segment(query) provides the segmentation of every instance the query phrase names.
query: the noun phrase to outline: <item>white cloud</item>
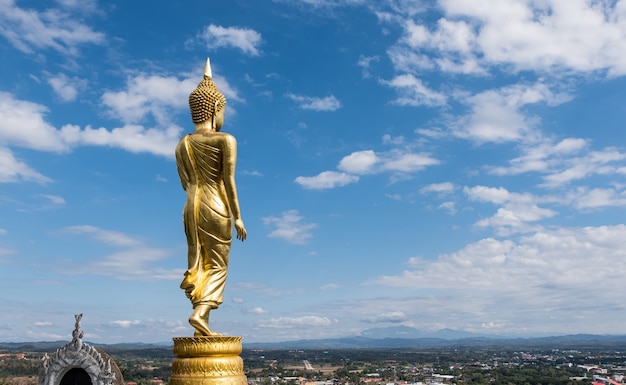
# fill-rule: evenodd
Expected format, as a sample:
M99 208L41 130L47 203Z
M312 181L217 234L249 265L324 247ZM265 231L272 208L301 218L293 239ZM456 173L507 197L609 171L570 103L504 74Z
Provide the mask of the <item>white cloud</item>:
M314 97L292 94L291 93L286 95L287 97L296 102L299 103L300 108L305 109L317 111L333 111L338 110L341 106L341 102L333 95L328 96L323 98Z
M315 8L324 7L337 7L362 4L366 1L364 0L275 0L281 2L299 4L305 4L311 6Z
M175 147L181 136L182 128L175 125L172 125L165 128L146 128L140 125L127 124L127 125L109 130L103 127L95 128L88 126L81 130L80 127L71 125L65 126L60 130L60 135L65 142L73 146L86 145L105 146L123 149L135 153L146 152L167 157L173 157Z
M139 123L150 114L161 125L167 125L171 123L172 110L182 110L188 107L188 95L196 87L198 82L190 78L180 80L174 76L167 77L152 75L141 74L127 79L126 89L121 91L106 91L102 97L102 103L109 108L112 116L128 124Z
M137 246L141 244L139 240L120 232L106 230L90 225L78 225L76 226L70 226L63 229L62 231L69 234L88 235L94 239L104 243L116 246L128 247L129 246Z
M370 67L372 62L377 62L381 59L380 58L379 56L368 56L360 55L358 62L357 61L358 66L362 68L362 75L364 78L368 78L371 76L370 71Z
M23 162L22 162L15 158L13 154L9 149L0 147L0 183L16 182L21 181L31 181L44 184L52 182L52 179L49 178L36 171Z
M465 187L463 191L468 196L469 200L488 202L501 205L493 216L479 220L475 225L479 227L492 227L498 235L506 236L515 233L525 233L541 229L541 227L531 223L558 215L558 213L550 209L542 208L538 206L540 199L532 194L528 194L512 193L502 187L496 188L481 186L475 186L473 187Z
M404 153L400 151L392 151L384 155L381 167L381 171L387 171L405 173L411 173L419 171L429 166L436 165L441 162L427 154L408 153Z
M255 307L249 311L250 314L259 315L265 314L268 313L267 310L264 309L260 307Z
M329 171L325 171L315 176L311 177L298 176L294 181L307 189L327 189L344 186L358 181L359 177L357 176L341 172Z
M65 151L69 149L68 145L63 141L55 127L47 123L44 118L49 109L41 105L27 101L16 99L10 94L5 92L0 92L0 142L10 146L16 146L45 151Z
M0 92L0 141L8 146L15 146L44 151L64 152L80 145L94 145L120 148L133 152L147 152L172 158L174 149L179 139L182 128L172 124L166 124L168 119L165 113L168 109L163 99L159 99L156 91L152 90L155 96L154 100L142 106L140 102L129 103L136 106L136 111L126 113L125 107L118 111L122 119L139 119L150 111L164 125L157 128L146 128L140 125L130 124L110 130L102 127L96 129L88 126L83 129L74 125L66 125L58 129L46 122L45 115L48 111L47 107L34 103L16 99L8 93ZM5 164L14 164L15 168L6 168L4 179L12 180L27 179L41 182L50 180L16 160L9 151L4 149L2 159Z
M170 254L167 250L145 247L132 247L106 256L92 263L82 266L76 265L73 271L65 273L72 274L90 274L110 277L121 280L177 280L182 278L184 272L183 269L166 269L158 266L157 262L167 258Z
M75 16L58 9L49 8L42 12L18 7L13 0L5 0L0 2L0 32L14 47L23 52L32 53L34 48L42 49L53 49L62 53L73 55L78 54L78 46L85 44L103 44L105 40L105 35L95 31L81 20L77 20Z
M264 320L259 322L259 326L263 328L291 328L312 327L329 326L337 322L337 320L333 320L326 317L312 316L304 316L300 317L285 317L275 318L268 320Z
M383 276L376 280L378 284L409 288L414 294L425 290L429 293L436 292L435 300L458 311L462 316L465 324L487 322L498 320L514 326L526 326L534 333L540 328L563 333L579 330L586 325L586 331L619 330L619 324L614 317L606 317L607 309L623 308L622 294L626 288L626 283L622 278L626 272L626 225L577 228L564 228L552 231L539 231L516 242L509 240L500 241L488 238L469 244L457 252L441 255L435 260L422 259L417 263L413 263L411 269L394 276ZM606 286L603 282L612 286L609 291ZM594 274L587 274L591 268ZM573 325L571 329L563 325ZM545 317L548 311L551 317Z
M321 291L322 290L332 290L339 289L341 286L337 284L331 283L320 286Z
M572 204L578 209L595 209L604 207L619 206L626 207L626 191L619 192L612 188L596 188L580 187L575 190L569 192L564 199L564 201Z
M447 211L448 213L453 215L456 214L457 210L455 202L449 201L447 201L442 203L437 207L440 209Z
M529 104L545 103L549 105L557 105L566 101L570 98L567 94L552 92L545 84L537 83L533 85L518 84L497 89L485 91L463 98L463 102L468 105L471 111L468 115L462 117L452 123L452 131L455 136L480 143L489 142L494 142L498 143L514 141L529 142L538 142L542 136L535 130L540 118L533 116L526 116L522 109Z
M391 172L410 173L419 171L428 166L440 164L438 160L426 154L407 152L403 150L393 150L376 154L373 150L365 150L352 153L344 157L339 163L338 168L343 171L358 174L369 174L383 172Z
M361 322L372 323L400 323L406 321L407 317L405 313L401 311L395 311L393 312L380 314L363 318Z
M528 70L546 73L554 73L558 71L583 72L606 70L612 75L626 74L626 17L625 6L622 1L612 2L576 0L548 0L540 2L525 0L505 0L494 3L488 0L442 0L438 2L444 14L433 27L420 24L411 17L412 10L406 9L399 11L404 34L390 54L397 68L402 71L411 66L416 70L435 66L443 72L484 73L488 67L503 66L514 71ZM398 19L393 17L385 19L392 22Z
M618 172L623 167L622 163L626 158L626 154L614 148L606 148L600 151L593 151L586 153L581 156L564 159L558 165L553 168L549 174L544 177L544 186L553 187L564 185L576 180L580 180L592 175L613 174ZM553 170L560 167L559 171Z
M65 233L89 237L99 242L122 249L111 254L101 257L94 255L89 256L93 262L83 264L75 263L70 271L64 271L69 274L89 274L113 277L122 280L136 279L141 280L169 280L181 278L183 273L182 269L166 269L159 267L157 262L168 257L168 250L146 247L141 240L120 232L107 230L89 225L68 226L61 231Z
M37 327L46 327L54 325L51 322L47 321L36 321L38 322L33 322L33 325Z
M549 209L541 208L536 205L519 204L513 203L507 203L504 207L498 208L497 212L491 217L480 220L474 224L479 227L491 227L495 229L496 234L503 236L508 236L515 233L525 233L541 229L540 225L532 225L531 223L556 216L558 213Z
M374 165L380 161L379 157L371 150L366 150L362 151L354 152L349 155L342 158L337 167L341 170L353 174L366 174L371 172Z
M391 81L382 81L382 83L396 89L400 96L392 102L403 106L441 106L446 104L447 97L443 94L430 89L424 85L422 81L411 74L395 76Z
M197 35L206 44L207 48L212 49L223 47L231 47L240 49L244 53L253 56L259 56L260 52L258 47L262 41L261 34L252 29L235 27L224 27L212 24Z
M502 187L495 188L491 187L483 186L475 186L473 187L465 187L464 190L465 194L467 194L469 199L472 200L488 202L496 204L502 204L510 200L512 194L506 189ZM530 196L524 201L531 201ZM521 197L516 200L522 200ZM518 198L520 196L518 193Z
M373 150L356 151L342 158L338 165L338 169L346 172L326 171L322 172L316 176L310 177L298 176L295 181L299 184L308 189L328 189L337 187L341 187L359 180L359 176L353 174L374 174L386 172L392 173L395 177L416 172L430 166L439 164L441 162L427 154L407 152L407 150L401 150L396 149L376 154Z
M111 326L115 326L123 328L129 328L133 326L139 326L143 324L143 322L139 320L113 320L115 321L110 321L108 324Z
M293 209L282 213L280 217L269 216L263 218L263 223L267 226L272 226L274 229L269 233L268 237L282 239L290 243L297 244L306 244L312 237L312 230L318 226L314 223L302 223L303 218L297 210Z
M92 13L97 11L97 0L56 0L56 2L66 8L71 9L75 9L88 14Z
M453 192L454 188L454 184L450 182L443 182L441 183L434 183L426 186L420 189L421 194L422 193L435 193L444 194Z
M500 166L496 167L489 167L490 172L497 175L515 175L528 172L549 172L550 169L561 164L566 156L570 156L583 150L588 144L586 140L579 138L566 138L555 144L549 141L546 141L526 146L522 148L522 155L509 161L509 167Z
M74 77L69 79L65 74L60 73L53 76L48 77L48 82L51 86L56 94L64 101L68 102L73 101L77 98L79 91L86 89L87 85L86 80Z
M46 199L51 203L55 205L64 205L66 202L64 198L60 196L57 195L43 194L40 196Z

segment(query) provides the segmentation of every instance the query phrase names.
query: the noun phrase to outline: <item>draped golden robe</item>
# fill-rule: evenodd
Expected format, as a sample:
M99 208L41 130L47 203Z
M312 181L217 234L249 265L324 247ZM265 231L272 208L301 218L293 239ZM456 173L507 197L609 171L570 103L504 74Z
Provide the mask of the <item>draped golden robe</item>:
M225 135L224 133L216 133L212 135L190 134L182 138L175 151L178 171L182 185L187 194L187 198L183 211L183 220L188 246L188 268L180 286L194 305L206 304L214 309L223 302L223 293L227 276L229 255L232 235L231 213L224 185L223 175Z

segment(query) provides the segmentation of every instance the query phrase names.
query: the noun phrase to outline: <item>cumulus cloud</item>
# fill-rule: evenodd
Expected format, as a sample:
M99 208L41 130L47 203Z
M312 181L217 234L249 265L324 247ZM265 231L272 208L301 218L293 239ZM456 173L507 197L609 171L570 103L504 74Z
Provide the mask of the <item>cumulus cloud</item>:
M77 126L72 125L64 126L60 131L60 135L67 144L73 147L84 145L100 146L118 148L135 153L140 153L145 152L166 157L173 157L174 149L180 138L182 130L179 126L173 125L163 128L147 128L141 125L128 124L121 127L109 129L103 127L95 128L88 126L83 129Z
M133 326L137 326L142 325L142 321L138 320L115 320L108 323L109 325L124 328L129 328Z
M302 95L298 95L289 93L286 96L299 104L300 108L305 109L317 111L333 111L338 110L341 106L341 102L333 95L328 96L323 98L306 96Z
M415 153L402 149L394 149L389 151L377 153L372 150L364 150L354 152L342 158L337 167L342 172L332 171L326 171L322 172L316 176L310 177L298 176L295 181L306 189L327 189L344 186L348 184L357 182L359 179L359 175L383 173L402 174L410 174L420 171L429 166L440 164L440 161L425 153Z
M359 67L361 67L362 71L362 75L364 78L368 78L371 76L370 71L371 63L373 62L377 62L381 59L380 58L379 56L370 56L360 55L359 59L357 63Z
M303 316L301 317L286 317L274 318L267 320L259 321L259 326L263 328L290 328L313 327L328 326L333 324L338 321L326 317L312 316Z
M79 46L87 44L95 44L99 45L105 43L105 35L92 29L89 25L65 10L61 9L49 8L42 12L31 9L21 8L17 6L13 0L0 1L0 26L0 33L17 49L26 53L32 53L36 49L52 49L65 54L77 55Z
M380 314L366 317L361 320L362 322L371 323L400 323L406 321L407 317L405 313L401 311L395 311L393 312Z
M457 210L456 205L456 203L452 201L448 201L441 203L438 207L438 208L446 211L450 214L456 214Z
M588 146L587 140L579 138L570 138L561 139L557 144L547 140L522 147L522 155L510 160L508 166L488 167L489 171L496 175L516 175L528 172L548 172L554 167L562 164L563 160L578 153Z
M375 282L387 286L410 289L414 293L436 293L434 297L442 306L450 306L451 313L456 308L462 315L464 322L478 324L497 320L506 324L509 330L515 325L529 327L536 333L540 328L562 332L576 331L623 330L614 317L606 317L607 309L623 308L622 294L626 288L626 284L622 278L626 271L626 225L540 230L516 241L487 238L469 244L456 252L441 255L433 260L421 259L412 261L410 268L397 275L380 276ZM567 330L560 329L571 324L576 325ZM610 283L611 289L606 291L605 282ZM466 300L470 306L462 305ZM593 275L587 273L591 268ZM545 317L548 311L551 317Z
M60 73L55 75L52 75L48 78L48 82L53 89L56 94L64 101L68 102L73 101L77 98L79 92L83 90L88 86L86 80L74 77L70 78L64 74Z
M259 46L262 41L261 34L252 29L237 27L224 27L212 24L205 28L202 32L198 34L198 38L202 40L209 49L214 49L224 47L236 48L240 50L244 53L251 56L260 56Z
M501 176L508 175L516 175L526 173L538 173L543 179L542 187L553 189L565 187L574 183L594 176L603 175L607 176L623 174L624 167L626 167L626 154L617 148L609 147L599 150L591 150L589 140L570 137L555 141L543 138L538 143L526 144L521 147L521 155L509 160L507 166L488 166L487 169L490 173Z
M453 192L454 188L454 187L453 183L449 182L443 182L441 183L434 183L426 186L420 189L421 194L422 193L435 193L444 194Z
M363 4L366 3L366 0L339 0L341 1L333 0L274 0L278 2L288 3L292 3L296 5L306 5L311 7L317 10L319 8L332 8L346 6Z
M169 124L173 110L182 110L188 106L187 101L188 95L197 85L197 80L189 78L181 80L173 76L166 77L157 75L138 74L139 75L128 78L125 89L120 91L106 91L102 97L102 102L109 110L112 117L119 119L125 123L130 124L142 122L146 116L150 115L161 125Z
M279 217L272 216L264 217L263 222L266 226L270 226L274 229L267 235L272 238L278 238L294 244L306 244L312 237L312 230L316 228L318 224L303 222L303 218L297 210L292 209L282 213Z
M543 83L537 83L532 85L520 84L484 91L462 98L463 103L469 107L470 113L459 118L451 124L452 131L455 136L480 143L491 142L501 143L514 141L529 142L538 142L541 138L541 134L536 129L540 121L538 117L526 115L523 110L524 106L540 103L551 105L557 105L569 100L570 96L564 93L556 93Z
M51 181L17 159L8 148L19 147L42 151L62 152L69 151L75 147L88 145L120 148L132 152L146 152L168 157L173 157L173 150L181 135L182 128L171 122L171 116L187 108L186 100L189 92L195 87L197 82L192 79L140 74L127 80L126 89L121 91L106 91L102 97L102 102L108 109L110 116L124 122L124 126L111 128L87 126L83 128L70 124L57 128L47 122L48 108L39 104L19 99L6 92L0 92L0 141L6 146L2 150L2 162L9 166L0 171L0 180L7 181L33 180L42 183ZM215 80L230 100L243 101L225 79L216 76ZM60 80L58 86L63 96L69 99L73 96L73 90L67 90ZM147 127L143 125L149 117L154 119L155 127Z
M367 174L385 172L414 173L421 170L428 166L436 165L440 163L437 159L433 158L429 154L408 152L401 150L393 150L386 152L376 153L371 150L365 150L363 151L358 151L344 157L339 163L338 168L343 171L356 174Z
M475 186L462 189L470 201L479 201L488 202L501 205L493 216L479 220L475 225L479 227L490 227L494 229L497 234L504 236L519 233L535 231L539 229L538 225L533 224L541 220L559 215L556 211L538 206L541 200L537 197L531 194L513 193L502 187L496 188L484 186Z
M564 198L564 201L574 205L574 207L581 210L592 209L597 209L605 207L617 206L626 207L626 190L619 191L614 188L598 188L580 187L568 192Z
M329 189L337 187L341 187L358 181L359 177L357 176L341 172L329 171L325 171L313 177L298 176L294 181L306 189L317 189L315 190Z
M153 118L159 128L172 126L171 117L177 113L188 109L188 95L198 84L199 75L185 76L181 78L174 76L166 76L141 73L128 78L123 89L117 91L109 90L103 93L102 100L103 105L108 108L110 116L120 120L128 125L143 123L147 118ZM229 101L245 102L245 100L239 96L238 91L222 76L215 74L212 79ZM232 105L226 112L233 114Z
M626 154L615 148L607 148L599 151L591 151L580 156L572 157L563 160L544 177L544 186L553 187L564 185L574 181L586 178L592 175L611 174L619 173L623 166L623 162L626 158ZM555 170L558 166L561 170Z
M355 152L342 158L339 163L338 168L343 171L354 174L365 174L370 173L372 169L380 160L379 158L373 150L367 150Z
M529 70L544 73L554 73L558 71L583 72L606 70L612 75L626 74L626 56L626 28L624 23L625 15L623 2L607 2L575 0L566 2L554 0L540 2L505 0L494 4L486 0L441 0L438 4L444 15L433 25L426 25L413 18L412 10L396 8L398 18L387 18L382 20L395 22L400 19L404 34L391 51L393 62L399 70L421 70L435 67L443 72L484 74L493 66L507 67L514 71Z
M404 106L442 106L446 104L447 97L443 94L428 88L424 85L422 81L411 74L405 74L394 77L391 81L382 81L382 83L396 89L400 96L392 102L396 104Z
M11 94L4 92L0 92L0 142L6 145L22 147L36 150L51 151L65 151L70 148L63 140L58 130L50 124L46 122L45 115L48 111L47 107L39 104L14 98Z

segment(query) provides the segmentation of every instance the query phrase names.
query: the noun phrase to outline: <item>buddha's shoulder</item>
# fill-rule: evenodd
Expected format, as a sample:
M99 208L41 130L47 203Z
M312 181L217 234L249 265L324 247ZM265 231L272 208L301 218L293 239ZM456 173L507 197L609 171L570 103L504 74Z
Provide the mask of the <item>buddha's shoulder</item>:
M204 133L193 133L186 136L190 139L189 140L199 143L221 147L236 144L235 138L231 135L226 133L218 132L212 132L208 133Z

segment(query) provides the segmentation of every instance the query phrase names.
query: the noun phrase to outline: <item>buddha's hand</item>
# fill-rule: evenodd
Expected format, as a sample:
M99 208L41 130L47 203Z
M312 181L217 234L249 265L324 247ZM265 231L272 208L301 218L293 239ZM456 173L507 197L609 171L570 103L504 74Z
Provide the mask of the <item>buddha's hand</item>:
M246 239L247 233L242 220L241 219L237 219L234 224L237 232L237 239L243 241Z

